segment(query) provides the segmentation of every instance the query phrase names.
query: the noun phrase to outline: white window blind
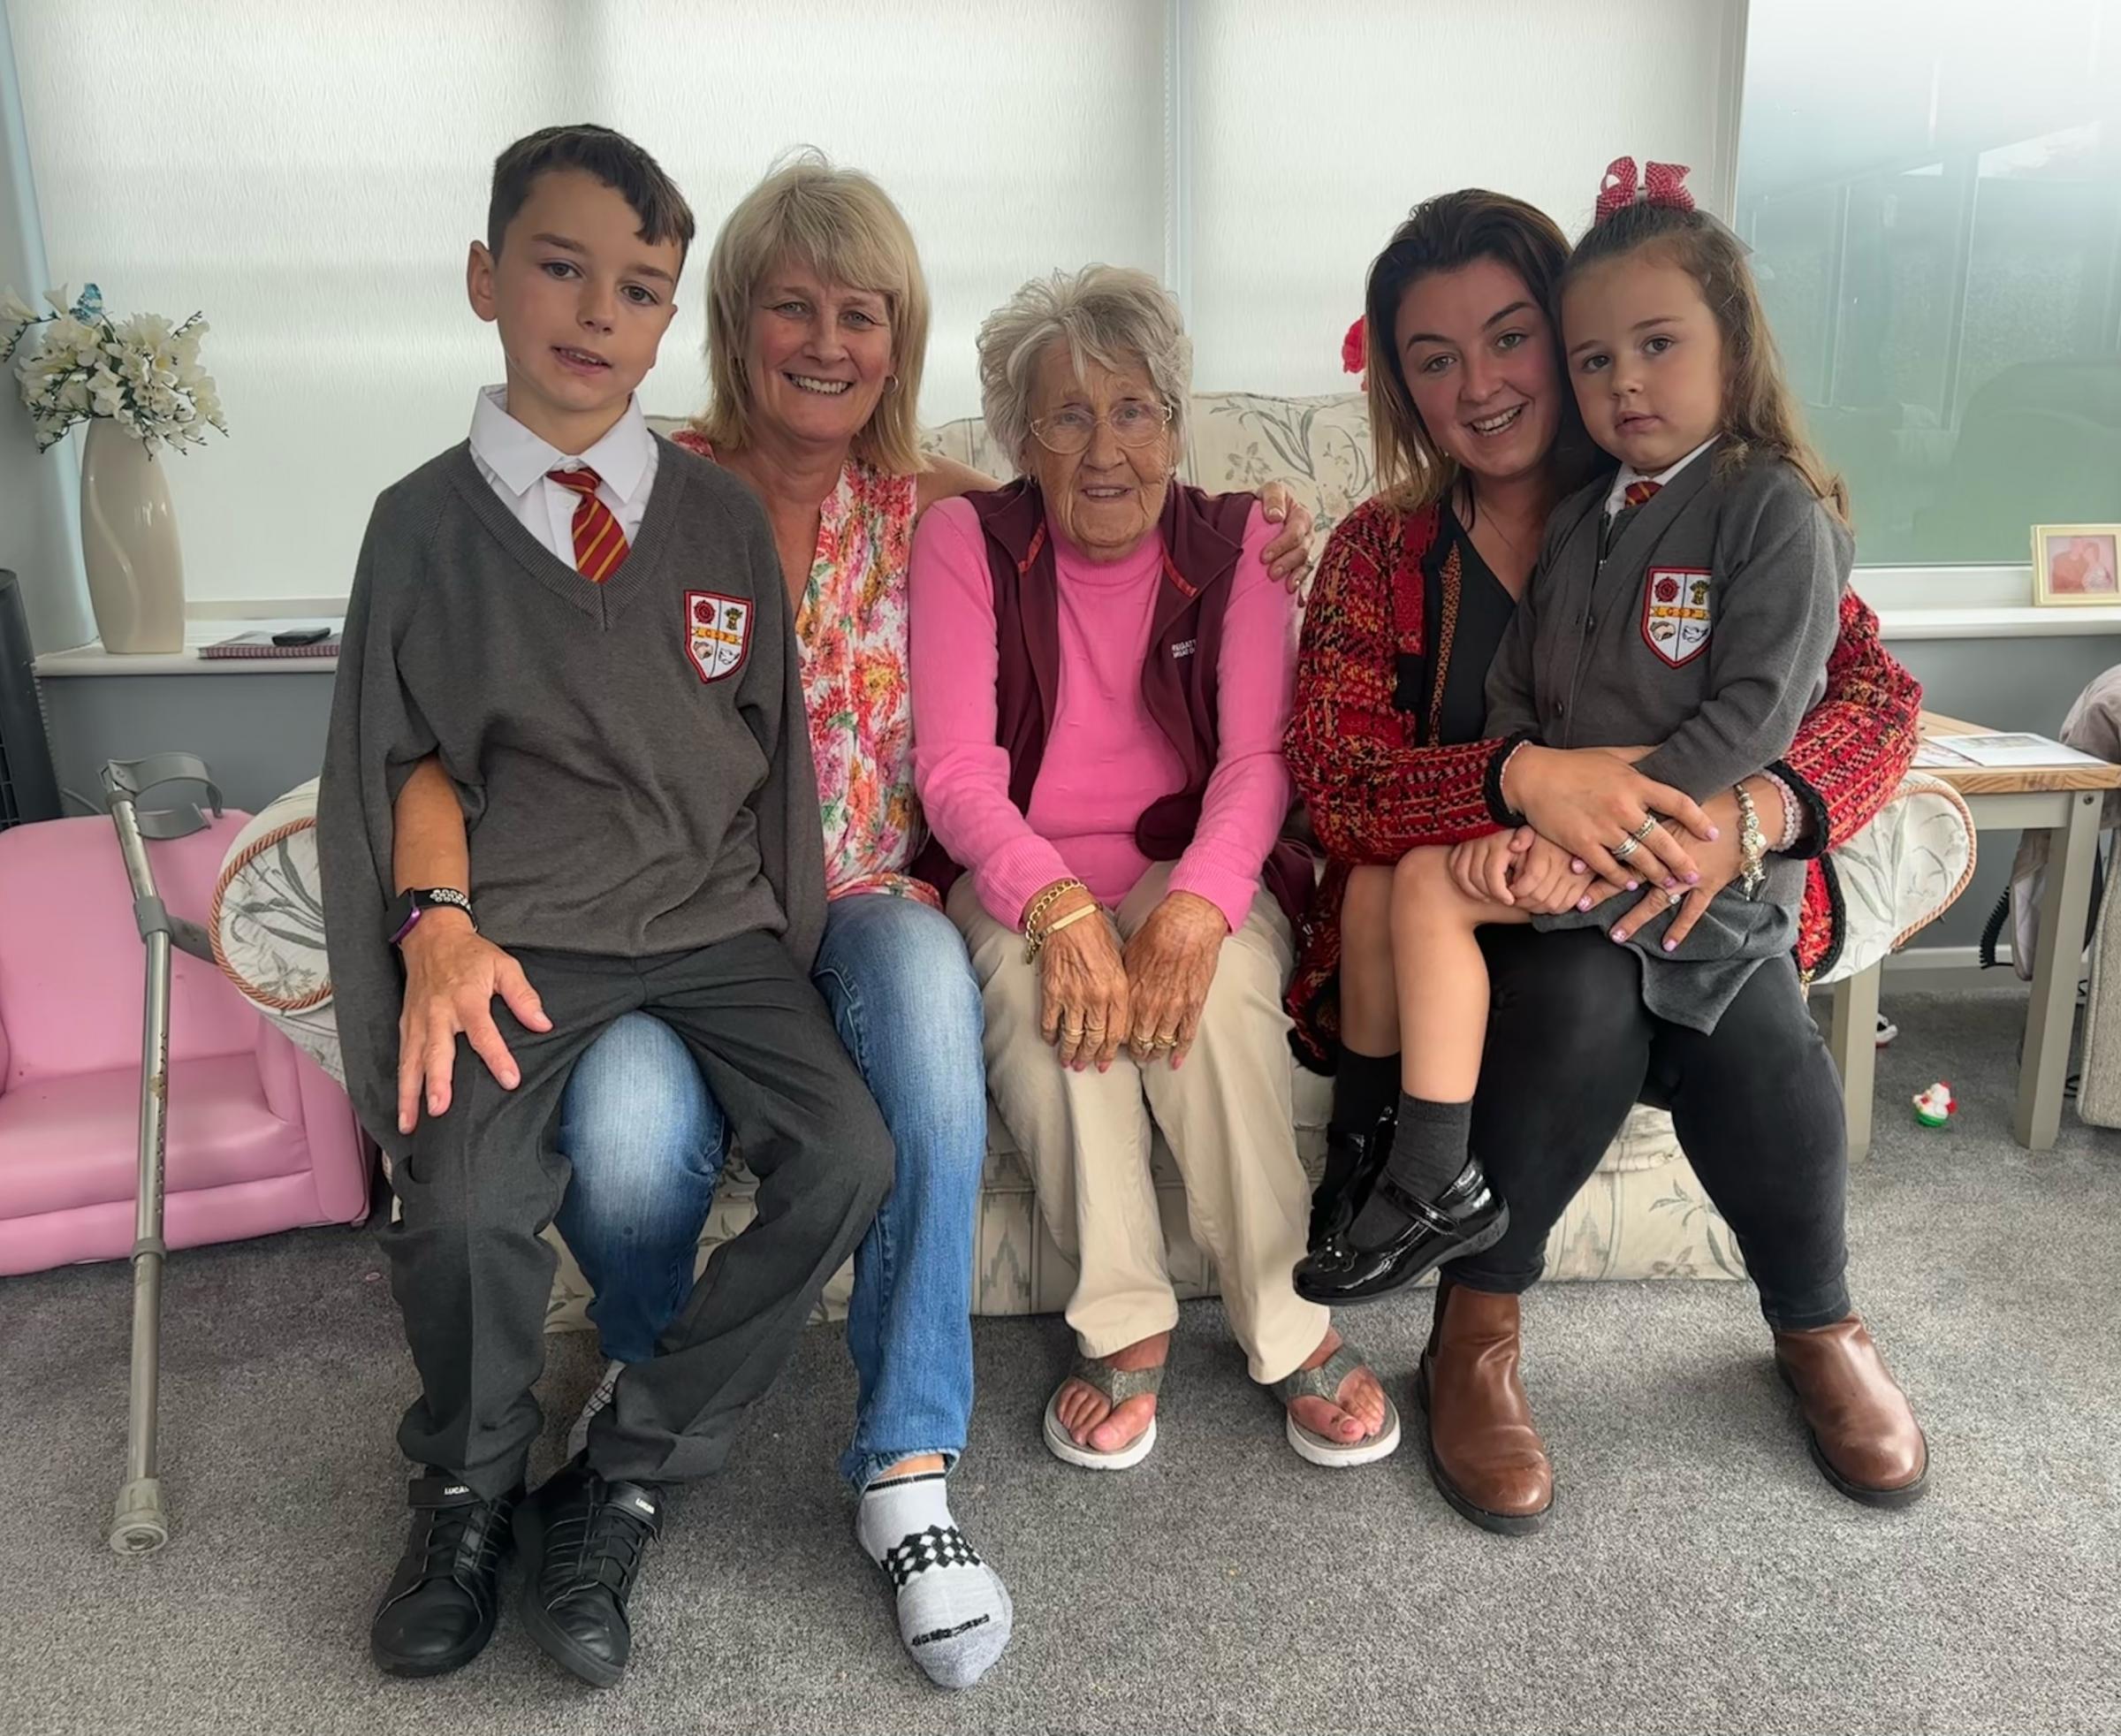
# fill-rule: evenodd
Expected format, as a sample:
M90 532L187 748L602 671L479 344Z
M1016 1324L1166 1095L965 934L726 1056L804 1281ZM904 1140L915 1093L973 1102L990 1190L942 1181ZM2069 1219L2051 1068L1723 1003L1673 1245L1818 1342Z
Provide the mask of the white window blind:
M880 178L913 225L937 301L922 411L931 423L977 409L972 335L981 319L1029 275L1099 259L1155 270L1185 289L1202 390L1342 391L1338 352L1370 259L1416 199L1470 183L1522 194L1573 230L1587 215L1600 169L1616 153L1687 162L1709 203L1727 209L1743 7L1731 0L1640 0L1623 13L1563 0L1278 3L1266 0L916 0L894 6L817 0L800 9L746 0L371 0L355 7L256 0L105 0L88 27L76 0L6 0L53 275L100 283L114 309L204 313L232 438L171 465L193 598L228 605L343 593L376 491L464 433L475 386L499 375L495 340L463 302L463 254L482 229L491 158L513 137L561 118L598 119L638 137L685 188L703 230L645 404L672 415L700 406L703 244L732 204L786 148L808 142Z
M680 290L680 308L642 397L651 412L688 415L702 403L705 244L732 204L787 148L809 143L878 176L908 216L937 300L923 409L931 421L977 410L972 336L980 319L1031 273L1098 258L1160 271L1166 267L1165 10L1130 0L1076 0L1041 21L971 0L888 6L817 0L799 8L747 0L365 0L358 6L263 0L103 0L90 19L72 0L7 0L52 272L74 285L97 280L113 309L208 314L205 362L219 383L232 436L170 464L192 598L212 602L343 595L376 491L465 434L476 387L501 374L496 340L464 301L465 248L483 231L492 157L514 137L560 119L595 119L624 130L652 151L686 192L703 230ZM78 462L69 446L42 461Z

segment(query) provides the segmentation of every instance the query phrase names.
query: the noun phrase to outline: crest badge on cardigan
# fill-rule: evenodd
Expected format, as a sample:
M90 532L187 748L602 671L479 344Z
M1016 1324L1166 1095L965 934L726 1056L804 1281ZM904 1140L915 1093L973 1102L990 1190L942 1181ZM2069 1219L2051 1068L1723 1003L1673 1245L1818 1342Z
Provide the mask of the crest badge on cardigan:
M749 600L709 591L691 590L685 594L687 649L691 663L703 682L711 683L732 676L741 670L748 655L752 605Z
M1673 667L1688 664L1707 646L1713 625L1712 576L1709 569L1653 566L1646 574L1641 621L1642 637L1650 649Z

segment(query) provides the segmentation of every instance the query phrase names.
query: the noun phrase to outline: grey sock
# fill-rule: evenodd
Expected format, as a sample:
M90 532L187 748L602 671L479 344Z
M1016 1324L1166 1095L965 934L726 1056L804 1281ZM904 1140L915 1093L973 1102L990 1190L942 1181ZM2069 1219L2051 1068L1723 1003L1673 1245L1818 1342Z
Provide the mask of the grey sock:
M1401 1094L1393 1148L1383 1172L1416 1198L1431 1203L1439 1199L1463 1170L1469 1154L1471 1102L1440 1103ZM1352 1225L1351 1237L1357 1246L1376 1247L1406 1226L1409 1215L1374 1190Z
M893 1582L901 1637L916 1662L939 1687L969 1687L1000 1657L1013 1630L1013 1608L1003 1583L962 1535L948 1509L946 1473L931 1472L894 1478L870 1485L861 1498L856 1515L856 1533L863 1549Z

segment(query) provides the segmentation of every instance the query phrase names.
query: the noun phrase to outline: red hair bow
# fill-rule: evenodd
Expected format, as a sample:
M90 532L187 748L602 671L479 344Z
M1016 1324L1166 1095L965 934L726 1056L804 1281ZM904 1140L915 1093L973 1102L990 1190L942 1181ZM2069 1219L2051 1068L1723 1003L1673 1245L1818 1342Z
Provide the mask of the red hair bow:
M1366 367L1365 316L1358 316L1345 333L1342 347L1342 359L1344 373L1361 375Z
M1638 180L1638 166L1632 156L1615 157L1604 172L1597 199L1594 222L1602 222L1638 202L1687 211L1695 209L1695 201L1683 183L1689 166L1652 162L1645 164L1639 189Z

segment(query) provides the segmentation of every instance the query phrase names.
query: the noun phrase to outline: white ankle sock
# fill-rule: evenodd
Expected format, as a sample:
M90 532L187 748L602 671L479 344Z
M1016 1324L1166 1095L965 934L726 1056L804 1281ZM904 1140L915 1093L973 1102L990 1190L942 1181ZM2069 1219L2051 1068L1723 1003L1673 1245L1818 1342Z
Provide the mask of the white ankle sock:
M863 1495L856 1513L856 1533L863 1548L893 1582L901 1638L916 1664L940 1687L971 1687L1001 1655L1012 1632L1013 1609L1005 1587L960 1533L948 1509L946 1473L931 1472L897 1477L873 1484Z
M618 1360L610 1360L598 1384L589 1396L569 1430L566 1450L566 1459L571 1461L585 1451L589 1428L597 1414L611 1402L617 1381L628 1365Z

